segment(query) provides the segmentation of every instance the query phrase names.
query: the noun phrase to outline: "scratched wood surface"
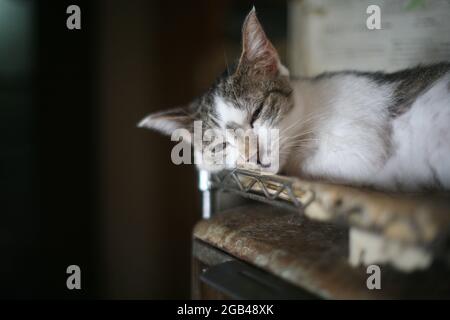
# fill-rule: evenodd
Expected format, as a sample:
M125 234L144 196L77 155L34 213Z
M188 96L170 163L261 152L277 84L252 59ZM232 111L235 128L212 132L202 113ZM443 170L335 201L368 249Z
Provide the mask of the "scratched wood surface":
M426 271L418 271L411 273L401 273L387 266L381 266L381 290L368 290L366 283L368 275L364 267L353 268L348 262L348 228L331 223L314 221L295 212L258 204L252 204L247 206L233 209L217 214L210 219L200 221L194 229L194 238L201 240L235 257L265 270L289 282L324 298L347 299L382 299L405 298L450 298L449 271L444 263L436 262Z

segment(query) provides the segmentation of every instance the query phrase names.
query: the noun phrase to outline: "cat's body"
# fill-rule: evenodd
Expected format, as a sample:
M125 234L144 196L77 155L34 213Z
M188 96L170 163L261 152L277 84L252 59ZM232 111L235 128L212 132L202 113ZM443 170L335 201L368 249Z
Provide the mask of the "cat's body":
M443 188L450 189L450 64L439 64L426 67L419 67L391 74L347 72L321 75L315 78L294 80L290 82L294 92L294 106L281 127L290 127L288 135L297 136L300 147L291 148L283 168L287 174L306 176L344 183L373 186L381 189L404 190L420 190L426 188ZM292 125L298 120L298 125Z
M243 51L237 67L221 76L207 93L190 104L189 108L176 109L151 115L141 121L140 126L156 129L170 135L176 129L184 128L193 131L193 121L200 120L204 129L225 130L230 128L251 129L261 141L266 130L275 129L279 130L279 165L276 170L286 174L348 184L368 186L389 190L399 190L450 189L450 64L444 63L410 69L394 73L346 72L329 73L312 78L293 79L280 61L276 51L268 39L252 10L243 25ZM216 144L212 142L197 148L194 143L195 153L201 154L220 145L226 155L225 163L199 164L203 169L217 170L236 167L240 158L249 159L238 139L223 136L225 143ZM268 166L264 161L258 159L258 167L263 170Z

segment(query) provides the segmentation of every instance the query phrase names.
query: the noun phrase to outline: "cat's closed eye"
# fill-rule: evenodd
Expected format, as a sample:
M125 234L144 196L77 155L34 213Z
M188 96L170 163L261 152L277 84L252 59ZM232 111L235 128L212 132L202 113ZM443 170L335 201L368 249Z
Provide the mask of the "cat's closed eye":
M253 129L254 122L259 118L259 116L261 113L263 106L264 102L260 104L257 109L253 112L250 124Z

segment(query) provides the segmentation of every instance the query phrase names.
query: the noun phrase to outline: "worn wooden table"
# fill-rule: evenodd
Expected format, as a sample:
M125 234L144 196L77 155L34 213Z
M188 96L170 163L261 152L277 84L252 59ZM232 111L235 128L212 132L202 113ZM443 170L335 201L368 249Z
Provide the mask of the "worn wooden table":
M199 221L193 232L193 298L318 298L351 299L440 298L450 298L450 275L447 265L438 261L426 270L407 273L400 272L387 265L380 265L380 279L381 289L368 289L366 280L370 277L365 266L354 267L349 264L349 239L347 226L332 223L313 221L294 211L286 210L262 204L252 204L232 209L216 214L211 219Z

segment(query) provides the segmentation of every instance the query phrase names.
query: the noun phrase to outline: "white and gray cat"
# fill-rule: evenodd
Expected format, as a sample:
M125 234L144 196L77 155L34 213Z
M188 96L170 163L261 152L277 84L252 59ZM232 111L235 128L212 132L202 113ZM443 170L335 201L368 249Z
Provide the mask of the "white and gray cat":
M353 185L371 186L379 189L413 191L428 189L450 189L450 63L444 63L418 67L393 73L348 71L323 74L312 78L291 78L288 71L281 63L275 49L265 34L253 8L244 22L242 32L243 49L239 61L233 70L227 70L204 95L195 100L186 108L180 108L149 115L140 122L139 126L154 129L170 135L176 128L185 128L192 131L194 120L202 120L205 128L253 128L257 134L259 129L279 128L280 136L280 172L285 174ZM221 166L206 166L207 171L235 167L241 149L229 140L223 146L227 155L227 162ZM262 168L266 165L258 163Z

